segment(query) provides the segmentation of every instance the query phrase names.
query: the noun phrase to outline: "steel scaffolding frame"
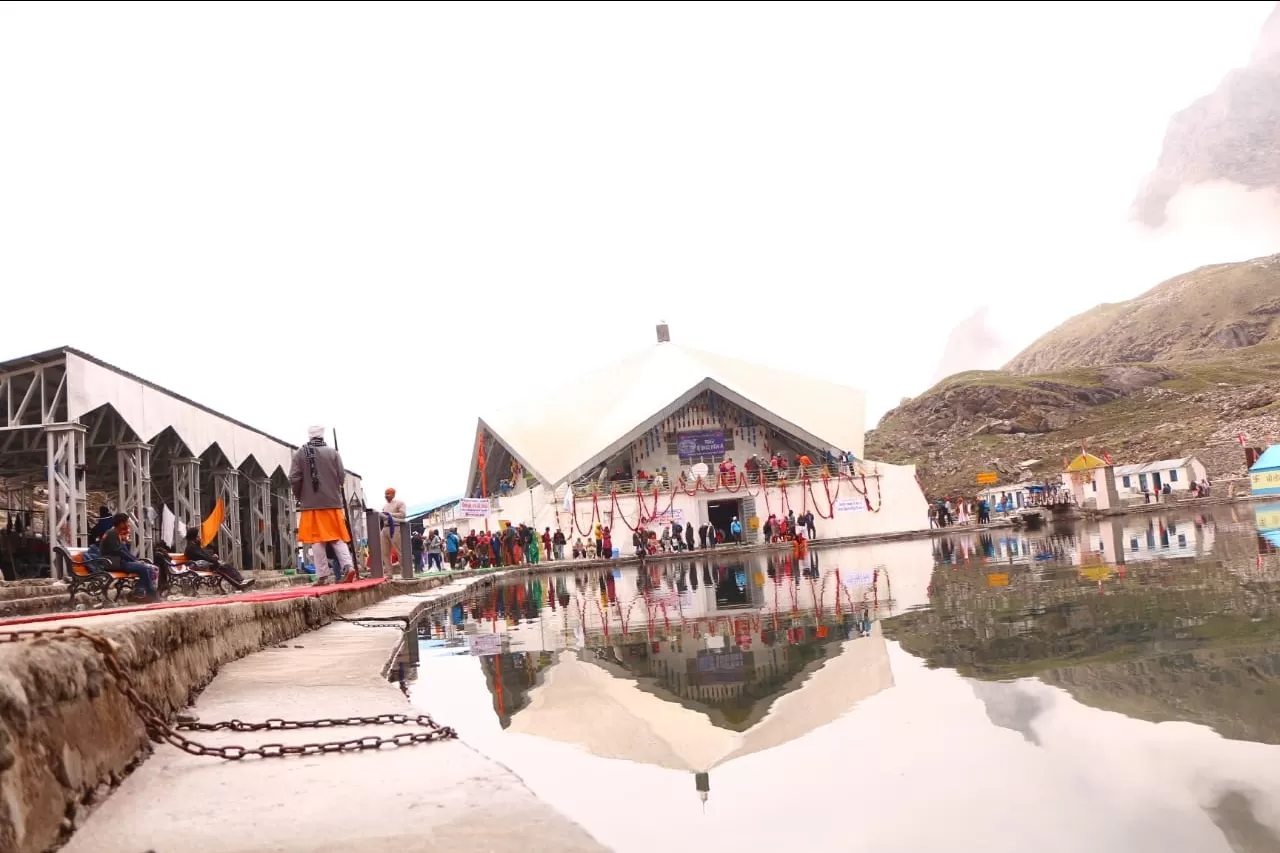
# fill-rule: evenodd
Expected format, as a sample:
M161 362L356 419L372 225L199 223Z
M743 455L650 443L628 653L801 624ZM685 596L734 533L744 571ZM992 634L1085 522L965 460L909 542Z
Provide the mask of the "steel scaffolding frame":
M85 488L85 450L86 428L81 424L67 423L46 426L47 458L47 485L46 536L55 577L58 563L54 556L54 547L83 548L87 543L87 512Z
M182 527L181 533L184 537L188 528L201 525L202 517L201 510L200 461L199 457L177 457L171 460L171 472L174 494L174 514ZM180 543L172 543L176 546Z
M223 560L229 562L239 569L243 568L243 559L241 531L239 483L240 471L222 468L212 471L215 503L220 496L224 503L224 515L217 536L219 554Z
M253 570L273 568L273 536L271 530L271 481L265 478L254 478L249 481L250 547Z
M297 526L296 515L296 505L290 488L286 487L275 489L275 513L277 548L277 568L291 568L296 561L296 530Z
M117 446L118 477L118 494L117 511L127 513L134 518L136 523L132 526L132 544L135 554L143 559L151 559L154 537L153 520L150 502L151 486L151 445L143 442L126 442Z
M0 373L0 396L6 416L4 426L11 427L48 425L57 421L60 407L65 408L66 398L66 362L61 360ZM8 443L0 447L0 453L8 449Z

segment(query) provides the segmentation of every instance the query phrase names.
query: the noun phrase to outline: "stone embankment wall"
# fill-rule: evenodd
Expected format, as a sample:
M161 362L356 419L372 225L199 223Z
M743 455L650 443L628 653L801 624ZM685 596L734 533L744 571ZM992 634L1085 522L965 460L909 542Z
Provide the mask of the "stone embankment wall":
M138 715L114 684L100 655L83 640L39 639L0 643L0 851L7 853L42 853L63 844L83 812L103 797L151 751L149 740ZM142 696L166 716L188 706L224 664L330 622L332 609L346 614L391 596L430 588L439 580L390 583L326 596L324 601L313 597L108 615L76 620L76 624L111 638ZM23 625L32 629L55 628L63 622Z

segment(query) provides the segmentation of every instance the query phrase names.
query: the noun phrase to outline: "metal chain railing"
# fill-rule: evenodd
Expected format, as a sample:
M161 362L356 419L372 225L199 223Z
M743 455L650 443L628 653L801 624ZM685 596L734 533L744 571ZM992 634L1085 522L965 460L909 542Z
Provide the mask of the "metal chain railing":
M292 721L273 718L257 724L236 720L214 723L203 723L193 720L182 720L173 725L139 693L119 657L114 642L105 636L72 624L53 629L18 630L0 633L0 642L14 643L39 639L82 640L90 644L101 656L116 685L138 714L152 740L168 743L192 755L238 760L248 757L277 757L377 750L389 745L399 747L452 739L458 736L451 727L438 725L429 715L384 714L371 717L327 718L303 721ZM334 728L386 724L415 724L425 731L403 732L388 736L372 736L298 745L273 743L252 747L234 745L206 746L181 735L179 730L252 732Z

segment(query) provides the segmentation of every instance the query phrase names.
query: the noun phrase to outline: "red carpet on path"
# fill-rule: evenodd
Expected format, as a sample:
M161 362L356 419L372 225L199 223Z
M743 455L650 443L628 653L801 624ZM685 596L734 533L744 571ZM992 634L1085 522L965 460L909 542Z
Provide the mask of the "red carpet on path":
M169 609L210 606L251 602L268 602L307 597L318 597L348 591L366 589L385 582L387 578L368 578L349 583L327 585L322 587L306 586L208 598L92 610L54 613L4 619L0 619L0 627L33 623L47 622L78 618L138 612L148 612Z

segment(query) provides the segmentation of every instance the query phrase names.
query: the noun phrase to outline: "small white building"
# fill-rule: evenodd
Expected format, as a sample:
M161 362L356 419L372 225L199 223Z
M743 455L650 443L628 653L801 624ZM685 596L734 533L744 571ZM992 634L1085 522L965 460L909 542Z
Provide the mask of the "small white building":
M1203 463L1194 456L1170 459L1138 464L1115 466L1116 487L1122 498L1141 497L1145 491L1154 494L1163 491L1163 486L1168 485L1171 492L1187 491L1196 483L1206 479L1207 471Z
M570 542L587 537L597 523L612 528L613 543L622 553L631 554L631 530L640 525L655 531L676 521L698 527L707 522L726 532L735 516L743 524L743 542L760 542L760 529L769 516L813 511L817 538L928 529L927 505L912 466L863 461L863 396L859 390L670 343L662 326L657 345L604 366L560 393L546 393L479 421L463 504L464 515L479 504L492 521L563 530ZM770 456L784 453L792 467L782 472L748 470L748 459L768 469ZM735 475L724 479L717 473L721 462L734 464ZM805 456L811 464L801 472L794 465ZM843 461L849 453L857 460L852 466Z
M1043 484L1028 481L1022 483L995 485L984 488L977 493L977 497L987 501L992 513L998 513L1003 505L1005 512L1013 512L1031 505L1030 497L1032 487L1043 488Z

